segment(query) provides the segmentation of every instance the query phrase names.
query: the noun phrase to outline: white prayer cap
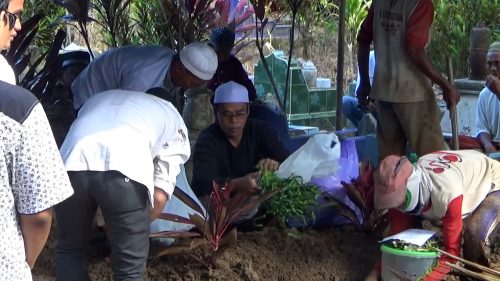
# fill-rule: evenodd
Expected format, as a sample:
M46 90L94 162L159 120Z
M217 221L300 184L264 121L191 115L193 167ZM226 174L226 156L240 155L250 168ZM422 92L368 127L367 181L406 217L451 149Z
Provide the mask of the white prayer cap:
M211 80L218 66L218 61L217 56L215 52L211 47L204 43L199 42L195 42L185 46L180 52L179 55L181 61L185 68L189 70L192 74L201 79L206 81Z
M247 88L233 81L230 81L217 87L215 91L214 104L225 103L249 103L248 92Z

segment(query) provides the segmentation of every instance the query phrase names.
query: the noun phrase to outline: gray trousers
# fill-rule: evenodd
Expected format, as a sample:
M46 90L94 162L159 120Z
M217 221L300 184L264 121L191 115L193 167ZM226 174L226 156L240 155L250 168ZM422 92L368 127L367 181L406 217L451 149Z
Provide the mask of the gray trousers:
M94 215L98 206L101 208L106 225L106 232L111 248L111 264L113 272L113 280L143 280L149 248L150 205L147 188L143 185L128 178L119 172L115 171L107 171L103 172L95 171L70 171L68 174L75 192L71 197L55 207L57 224L56 267L56 281L81 281L89 279L86 267L86 258Z

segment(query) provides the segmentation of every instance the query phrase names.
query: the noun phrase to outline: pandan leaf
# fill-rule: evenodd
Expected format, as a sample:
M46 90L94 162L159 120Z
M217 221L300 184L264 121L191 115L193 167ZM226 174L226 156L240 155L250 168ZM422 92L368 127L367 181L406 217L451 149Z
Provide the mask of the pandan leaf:
M158 219L161 219L179 223L189 224L194 225L194 223L189 219L182 216L177 215L168 213L161 213Z
M192 209L199 213L200 214L204 214L203 208L192 198L186 193L176 186L174 189L173 195L175 196L181 201Z
M208 221L203 219L200 215L196 214L191 214L193 215L189 215L190 219L194 224L199 231L210 241L213 241L213 233L211 225Z
M184 238L197 237L201 236L200 234L196 232L186 231L163 231L161 232L153 233L148 236L152 238L158 238L156 237L163 238Z

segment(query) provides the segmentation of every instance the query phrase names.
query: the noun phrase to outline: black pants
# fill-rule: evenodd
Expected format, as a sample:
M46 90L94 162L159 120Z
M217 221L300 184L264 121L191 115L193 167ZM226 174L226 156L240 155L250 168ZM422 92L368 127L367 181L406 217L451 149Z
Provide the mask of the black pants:
M57 232L56 261L56 275L58 281L73 281L88 280L88 274L86 268L86 258L91 230L95 213L98 205L101 209L106 225L106 231L111 247L111 264L113 272L113 280L143 280L149 248L149 230L150 220L149 215L150 205L147 188L143 185L128 178L119 172L113 171L99 172L95 171L68 172L75 194L56 207Z

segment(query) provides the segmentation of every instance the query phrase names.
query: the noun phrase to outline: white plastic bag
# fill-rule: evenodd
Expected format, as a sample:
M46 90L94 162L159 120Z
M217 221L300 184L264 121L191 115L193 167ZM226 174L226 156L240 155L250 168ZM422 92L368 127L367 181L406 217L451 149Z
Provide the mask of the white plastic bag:
M280 166L276 174L278 176L282 178L286 178L293 175L301 176L305 183L309 182L312 176L317 177L322 177L336 174L338 169L341 150L340 142L337 136L333 133L327 134L318 134L313 136L302 146L287 158Z

